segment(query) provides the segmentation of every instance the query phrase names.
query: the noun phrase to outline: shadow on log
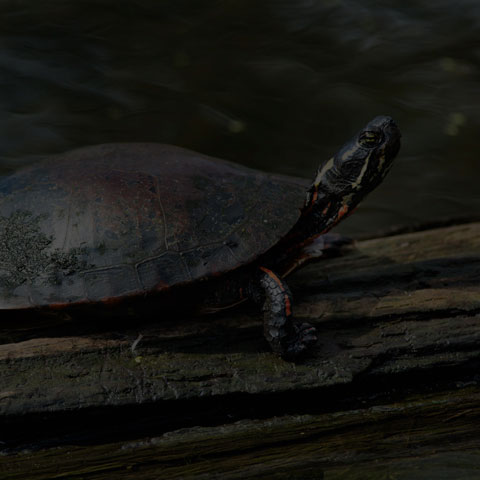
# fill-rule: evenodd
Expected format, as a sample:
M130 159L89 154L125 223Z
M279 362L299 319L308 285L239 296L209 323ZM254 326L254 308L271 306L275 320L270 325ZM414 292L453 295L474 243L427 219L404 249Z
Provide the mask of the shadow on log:
M0 333L0 439L2 479L92 478L325 478L389 478L443 478L473 478L479 471L480 392L478 388L480 356L480 223L471 223L360 241L343 256L308 266L288 279L295 298L295 318L315 324L321 336L313 354L300 363L286 363L271 353L263 340L259 312L246 308L228 311L221 315L122 328L85 335L73 334L68 326L37 328L33 339L31 330L3 329Z

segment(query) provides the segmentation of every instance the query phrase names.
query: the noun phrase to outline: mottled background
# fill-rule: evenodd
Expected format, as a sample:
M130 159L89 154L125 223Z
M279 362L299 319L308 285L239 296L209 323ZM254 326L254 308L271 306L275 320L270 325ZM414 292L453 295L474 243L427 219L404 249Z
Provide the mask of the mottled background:
M176 144L266 170L312 178L318 163L327 159L352 134L376 114L391 114L403 130L403 147L394 169L382 185L344 225L343 230L353 234L454 215L476 214L480 206L479 182L480 90L480 4L479 0L407 0L401 1L309 0L141 1L101 0L0 1L0 153L2 174L44 156L87 144L124 141L156 141Z

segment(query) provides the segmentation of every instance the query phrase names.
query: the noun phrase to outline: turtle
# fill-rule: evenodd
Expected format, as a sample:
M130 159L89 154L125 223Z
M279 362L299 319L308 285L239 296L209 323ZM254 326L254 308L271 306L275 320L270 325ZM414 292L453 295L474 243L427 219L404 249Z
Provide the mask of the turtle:
M287 359L295 358L308 351L317 340L316 329L307 323L299 324L292 317L292 295L284 279L290 272L321 255L329 238L327 232L355 208L361 199L381 182L389 170L400 146L400 131L390 116L378 116L371 121L331 158L319 167L312 183L292 177L268 173L178 147L152 143L115 143L84 147L52 157L2 178L0 182L0 310L14 312L68 311L77 307L88 306L99 312L118 306L147 304L160 320L163 306L173 299L175 307L193 303L202 311L219 310L250 299L263 308L264 334L273 352Z

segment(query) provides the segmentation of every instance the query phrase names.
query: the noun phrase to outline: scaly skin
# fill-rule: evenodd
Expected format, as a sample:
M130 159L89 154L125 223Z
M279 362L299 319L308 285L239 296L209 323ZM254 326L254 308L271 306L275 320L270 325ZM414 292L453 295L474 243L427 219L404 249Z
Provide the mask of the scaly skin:
M307 350L317 341L314 328L310 325L306 323L298 325L292 321L292 295L286 283L271 271L261 266L262 275L261 273L259 282L264 292L265 301L263 306L264 318L264 334L272 349L276 353L287 359L295 358Z

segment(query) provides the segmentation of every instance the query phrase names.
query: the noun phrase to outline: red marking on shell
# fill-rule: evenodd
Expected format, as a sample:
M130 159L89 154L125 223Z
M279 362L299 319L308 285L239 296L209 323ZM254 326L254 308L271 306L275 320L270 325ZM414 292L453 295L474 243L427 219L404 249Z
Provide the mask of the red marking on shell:
M57 303L52 303L47 305L49 309L56 310L60 310L65 309L72 306L73 303L69 302L55 302ZM75 305L82 304L86 304L91 303L88 299L84 299L82 300L78 300L74 302Z
M108 298L104 298L100 300L101 302L102 303L108 305L116 305L124 301L124 297L110 297Z
M167 289L171 286L168 283L164 282L160 282L155 286L155 290L158 291L162 291Z

